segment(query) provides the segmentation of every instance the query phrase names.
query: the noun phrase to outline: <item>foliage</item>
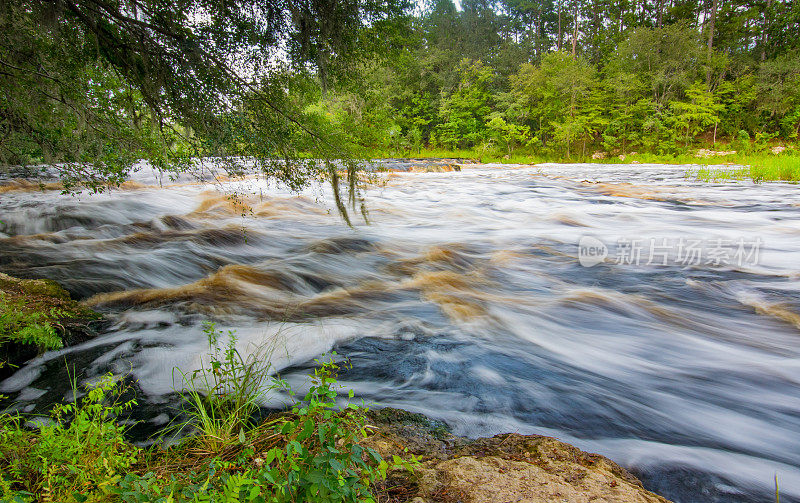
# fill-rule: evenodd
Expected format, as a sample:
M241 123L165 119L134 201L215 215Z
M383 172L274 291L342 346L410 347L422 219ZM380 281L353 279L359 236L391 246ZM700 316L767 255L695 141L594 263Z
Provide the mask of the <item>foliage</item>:
M503 144L507 151L507 155L511 155L513 147L519 144L524 144L530 139L528 127L508 123L501 117L494 117L486 125L489 131L490 137Z
M78 398L77 383L73 380L74 402L55 406L49 418L26 422L22 415L3 415L0 431L0 500L22 502L40 501L79 502L123 501L128 502L252 502L257 503L320 502L375 502L374 483L384 479L390 469L412 470L418 462L412 457L408 460L395 456L389 462L361 442L368 434L364 407L351 402L354 392L348 391L346 402L340 403L344 392L336 380L340 366L334 358L317 360L308 391L291 409L270 417L259 424L252 420L265 391L279 387L294 395L282 380L268 376L269 366L260 362L260 355L244 358L236 349L235 333L222 334L211 322L204 327L211 349L208 365L186 375L188 410L197 433L167 447L138 448L125 440L125 428L115 422L137 403L119 399L125 390L110 374L88 387L85 396Z
M236 440L243 431L250 428L250 420L261 404L261 399L267 390L285 386L282 382L269 376L269 360L258 352L249 354L245 358L236 348L237 337L234 331L228 331L227 342L223 347L220 339L226 336L211 322L205 322L204 332L208 339L211 352L208 356L208 363L201 363L201 368L187 374L180 373L185 386L187 386L185 411L189 419L183 426L190 425L198 430L207 448L214 452Z
M673 114L673 127L678 137L682 131L687 146L693 137L706 130L711 126L719 123L719 113L723 108L717 103L713 94L707 90L704 84L698 82L686 89L687 102L678 101L671 103Z
M0 436L0 494L4 501L29 501L40 500L66 502L71 501L102 500L111 493L116 485L137 459L138 449L125 441L123 427L116 424L113 419L136 405L135 401L120 402L118 398L121 390L112 376L108 375L88 388L88 393L79 400L76 393L74 402L55 406L48 421L40 421L37 431L26 429L20 416L4 416ZM73 382L73 390L78 388Z
M10 0L0 12L0 120L0 167L19 165L38 169L42 163L63 180L65 191L87 188L96 192L122 183L142 158L161 171L199 173L197 158L213 158L216 165L234 174L248 170L283 183L295 190L321 178L331 182L337 207L347 221L346 207L340 194L340 170L345 169L351 206L356 207L356 155L346 138L324 126L287 95L294 79L315 78L324 89L331 83L345 82L363 56L386 54L390 49L386 33L400 34L408 5L405 0L354 0L296 3L285 0L181 0L173 3L156 0L76 0L65 2Z
M349 90L364 100L339 116L354 140L376 156L422 154L436 150L472 150L481 155L503 150L503 155L523 155L532 158L585 158L597 149L613 156L637 151L672 157L689 154L699 146L735 142L739 151L756 152L797 141L800 131L798 64L800 15L796 3L778 0L766 3L747 0L711 4L692 0L675 4L660 2L639 5L579 0L570 3L503 0L498 4L474 1L464 2L460 12L450 0L431 1L410 23L411 35L402 39L405 49L392 58L362 65L358 90ZM339 99L319 96L322 108Z
M15 343L35 346L39 351L62 348L63 343L54 326L55 321L66 314L55 306L46 311L28 309L24 300L19 298L13 298L0 291L0 345L8 343Z
M491 97L490 88L493 78L492 71L481 62L464 59L459 65L460 81L455 92L446 99L442 101L439 112L441 123L437 128L438 139L441 143L452 148L467 145L476 145L483 137L488 117L491 110Z

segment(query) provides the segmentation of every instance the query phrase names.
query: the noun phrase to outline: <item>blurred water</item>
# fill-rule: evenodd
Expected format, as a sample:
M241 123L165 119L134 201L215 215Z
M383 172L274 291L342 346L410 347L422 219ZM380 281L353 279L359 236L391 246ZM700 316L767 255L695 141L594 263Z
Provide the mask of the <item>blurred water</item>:
M255 180L221 182L216 186L185 182L157 187L145 172L130 189L97 196L62 196L55 192L6 192L0 200L0 271L19 276L52 278L109 316L113 325L98 339L35 359L0 386L29 410L39 410L68 393L65 358L88 380L107 371L131 375L144 396L143 419L157 425L174 413L174 369L197 369L207 346L199 324L207 318L237 332L242 352L268 347L274 367L301 389L310 360L333 348L354 362L341 380L369 403L407 408L447 421L459 435L484 436L510 431L551 435L611 458L634 471L649 488L675 501L770 501L777 472L784 501L800 501L800 204L794 184L700 183L685 176L688 166L556 164L533 167L474 165L453 173L389 174L366 192L371 224L342 225L324 188L295 195ZM609 261L587 268L578 263L578 241L588 235L609 246ZM733 255L710 261L710 248L721 239L732 246L737 242L758 243L758 257L738 262ZM707 253L699 263L679 264L676 242L701 240ZM639 263L614 264L620 243L639 239L644 246ZM666 266L648 256L649 239L670 245Z

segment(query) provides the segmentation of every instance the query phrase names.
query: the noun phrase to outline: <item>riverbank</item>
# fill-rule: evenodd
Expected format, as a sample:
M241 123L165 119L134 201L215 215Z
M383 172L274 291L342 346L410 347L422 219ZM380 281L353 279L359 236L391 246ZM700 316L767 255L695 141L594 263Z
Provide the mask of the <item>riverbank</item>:
M47 350L56 349L88 340L96 333L95 328L101 319L101 315L71 299L70 294L54 281L43 279L21 279L0 273L0 380L5 379L22 363Z
M367 154L374 159L415 159L422 162L426 159L436 159L482 163L509 164L574 163L623 164L657 164L690 165L697 167L687 171L686 176L703 181L750 180L757 182L776 181L800 182L800 155L794 147L777 146L756 152L744 153L722 147L715 149L702 148L681 154L658 154L631 152L621 153L595 152L580 156L574 156L570 159L561 155L528 153L521 149L509 155L492 150L471 149L467 150L450 150L432 149L416 151L371 151Z

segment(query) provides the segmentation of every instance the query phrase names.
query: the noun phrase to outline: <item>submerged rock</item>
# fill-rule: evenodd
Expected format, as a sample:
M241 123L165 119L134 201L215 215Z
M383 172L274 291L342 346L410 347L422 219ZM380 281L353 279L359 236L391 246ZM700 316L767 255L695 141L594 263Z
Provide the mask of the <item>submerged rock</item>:
M365 441L385 458L395 455L417 455L421 462L412 475L394 475L387 485L387 492L399 500L417 503L452 502L475 503L515 502L535 503L542 502L619 502L668 503L666 499L646 490L636 478L614 462L600 455L587 453L554 438L538 435L502 434L489 438L469 439L452 435L443 423L433 421L422 415L388 408L369 413L377 432Z

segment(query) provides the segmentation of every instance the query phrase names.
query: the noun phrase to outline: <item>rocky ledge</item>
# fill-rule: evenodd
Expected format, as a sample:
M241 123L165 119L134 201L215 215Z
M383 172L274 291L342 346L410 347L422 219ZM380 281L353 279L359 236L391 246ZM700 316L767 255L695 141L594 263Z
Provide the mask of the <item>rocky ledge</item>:
M21 279L0 272L0 364L0 381L13 373L15 367L38 355L42 349L24 338L14 337L12 333L18 333L26 328L26 324L31 323L42 324L46 323L54 328L63 345L68 346L87 340L95 335L98 325L102 323L102 316L72 299L67 291L54 281L43 279Z
M365 441L384 457L413 454L420 459L420 466L410 475L395 474L389 477L384 490L389 501L409 501L413 503L491 503L510 502L531 503L558 502L581 503L586 502L669 503L666 499L646 490L636 478L614 462L600 455L587 453L554 438L538 435L502 434L489 438L470 439L452 435L444 424L429 419L422 415L389 408L369 412L376 433Z

